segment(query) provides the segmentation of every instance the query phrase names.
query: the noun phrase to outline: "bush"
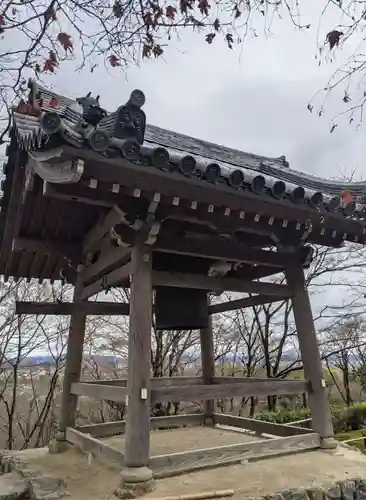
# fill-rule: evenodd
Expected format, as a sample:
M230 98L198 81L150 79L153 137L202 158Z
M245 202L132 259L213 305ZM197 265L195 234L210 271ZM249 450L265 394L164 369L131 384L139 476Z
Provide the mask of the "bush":
M360 429L366 426L366 403L357 403L348 408L345 413L345 421L348 429L355 431Z
M301 408L299 409L290 409L292 410L284 409L280 409L274 412L267 411L265 410L255 415L255 418L261 420L273 423L285 424L296 421L310 418L311 412L309 408Z
M366 438L366 432L361 430L356 430L358 431L353 431L340 433L335 436L337 440L342 441L340 442L345 441L359 437L363 437L365 435ZM364 439L360 439L360 440L349 443L349 445L356 447L361 451L364 453L365 452L365 448Z

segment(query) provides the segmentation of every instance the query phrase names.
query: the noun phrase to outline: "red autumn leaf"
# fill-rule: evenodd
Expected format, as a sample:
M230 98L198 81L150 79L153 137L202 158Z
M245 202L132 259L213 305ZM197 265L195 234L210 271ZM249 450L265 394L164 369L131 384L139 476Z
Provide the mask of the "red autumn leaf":
M226 38L227 43L229 48L232 49L233 47L233 43L234 43L232 34L228 33L227 33L225 38Z
M329 32L326 37L326 42L329 43L330 49L331 51L336 45L338 47L341 36L343 36L343 32L337 31L338 30L334 30L330 32Z
M210 33L206 35L205 39L208 44L210 44L214 41L213 40L216 36L216 34L214 33Z
M216 18L213 24L213 26L215 30L215 31L219 31L220 27L220 20L217 18Z
M143 46L142 53L142 57L145 58L149 58L151 56L151 52L152 48L151 45L145 44Z
M162 55L163 54L163 50L160 45L154 45L153 49L152 50L153 54L155 57L156 58Z
M52 51L50 51L49 54L49 58L44 62L43 71L44 72L48 72L55 73L55 70L58 66L58 62L56 54Z
M114 68L115 67L121 66L120 65L120 61L118 57L115 55L113 54L108 57L109 64Z
M154 24L152 15L149 11L142 16L145 26L152 26Z
M183 14L187 14L188 9L193 9L193 6L194 0L180 0L180 9Z
M49 57L50 61L51 61L56 65L58 65L57 56L55 52L54 51L50 51L49 53Z
M39 63L36 63L34 69L35 73L38 74L41 72L41 68Z
M5 19L3 14L0 14L0 26L4 26L5 24Z
M67 53L68 49L71 53L73 49L73 43L71 37L71 36L66 33L62 32L60 32L57 37L57 39Z
M209 10L211 7L208 2L207 0L199 0L198 3L198 7L202 15L208 16L209 12Z
M56 12L53 6L49 6L46 10L44 14L44 17L46 22L50 21L54 21L57 19Z
M167 17L172 20L174 20L176 12L178 11L174 7L170 5L166 7L166 17Z
M59 102L57 98L56 97L52 97L48 104L48 107L53 108L57 108L59 104Z

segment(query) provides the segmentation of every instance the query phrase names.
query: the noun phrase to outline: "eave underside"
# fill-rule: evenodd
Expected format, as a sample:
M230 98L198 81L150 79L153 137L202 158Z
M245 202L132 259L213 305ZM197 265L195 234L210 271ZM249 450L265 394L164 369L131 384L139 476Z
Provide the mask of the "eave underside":
M7 277L74 281L78 264L86 260L81 251L87 233L116 205L131 219L160 221L158 233L152 243L152 249L166 247L164 255L155 259L158 266L169 259L175 267L172 254L187 255L185 264L196 272L206 274L213 261L222 260L240 262L244 251L278 247L276 252L294 250L307 243L338 247L346 240L365 243L364 226L361 221L349 220L336 214L320 213L307 207L291 205L275 200L269 201L250 193L235 192L211 185L203 188L193 180L135 166L125 161L108 160L88 152L65 147L66 158L74 154L84 159L84 172L80 182L73 184L49 184L36 175L31 183L26 182L25 157L10 154L3 190L0 225L1 237L0 273ZM115 232L125 246L133 243L137 228L124 223L115 225ZM256 262L252 252L252 260L248 257L239 270L235 272L235 277L253 276L253 265L264 265L261 261ZM261 273L257 267L256 273L264 275L283 270L285 266L276 265L273 269L269 261ZM19 169L14 168L17 160Z

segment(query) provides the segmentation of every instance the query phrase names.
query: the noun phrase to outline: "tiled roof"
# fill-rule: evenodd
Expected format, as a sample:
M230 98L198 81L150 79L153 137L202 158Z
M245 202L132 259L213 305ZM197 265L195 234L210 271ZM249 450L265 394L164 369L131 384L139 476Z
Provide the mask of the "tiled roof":
M47 147L47 142L51 136L58 136L65 142L80 148L87 147L105 156L121 156L137 164L148 165L169 171L179 171L184 175L200 179L204 182L227 183L234 189L250 189L256 193L287 199L294 203L305 203L314 209L323 209L340 212L347 217L364 219L363 199L366 194L366 183L344 183L320 178L291 169L285 157L271 158L243 152L207 142L150 125L145 125L145 115L141 109L144 99L142 92L134 91L128 103L112 113L103 112L96 126L83 124L83 110L80 104L83 99L75 100L59 95L37 86L31 81L30 93L38 105L38 113L30 112L20 106L13 113L13 128L22 147L27 150ZM130 113L136 124L136 138L125 137L126 128L120 125L123 120L123 113ZM341 194L346 190L352 193L354 200L343 206L341 202ZM133 98L140 100L138 106L133 103Z

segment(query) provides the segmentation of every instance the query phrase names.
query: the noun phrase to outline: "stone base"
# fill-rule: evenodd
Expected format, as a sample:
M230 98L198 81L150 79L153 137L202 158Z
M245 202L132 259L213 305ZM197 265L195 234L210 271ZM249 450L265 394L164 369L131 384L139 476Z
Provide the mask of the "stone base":
M154 482L152 472L148 467L125 467L121 473L121 482L119 488L113 493L119 498L123 500L134 499L154 490Z
M330 438L321 438L320 441L320 447L325 450L331 450L336 449L338 445L338 441L334 438L332 437L328 437Z
M56 439L54 439L49 443L48 448L50 453L55 454L62 453L68 450L69 448L69 443L68 443L65 441L59 441Z

